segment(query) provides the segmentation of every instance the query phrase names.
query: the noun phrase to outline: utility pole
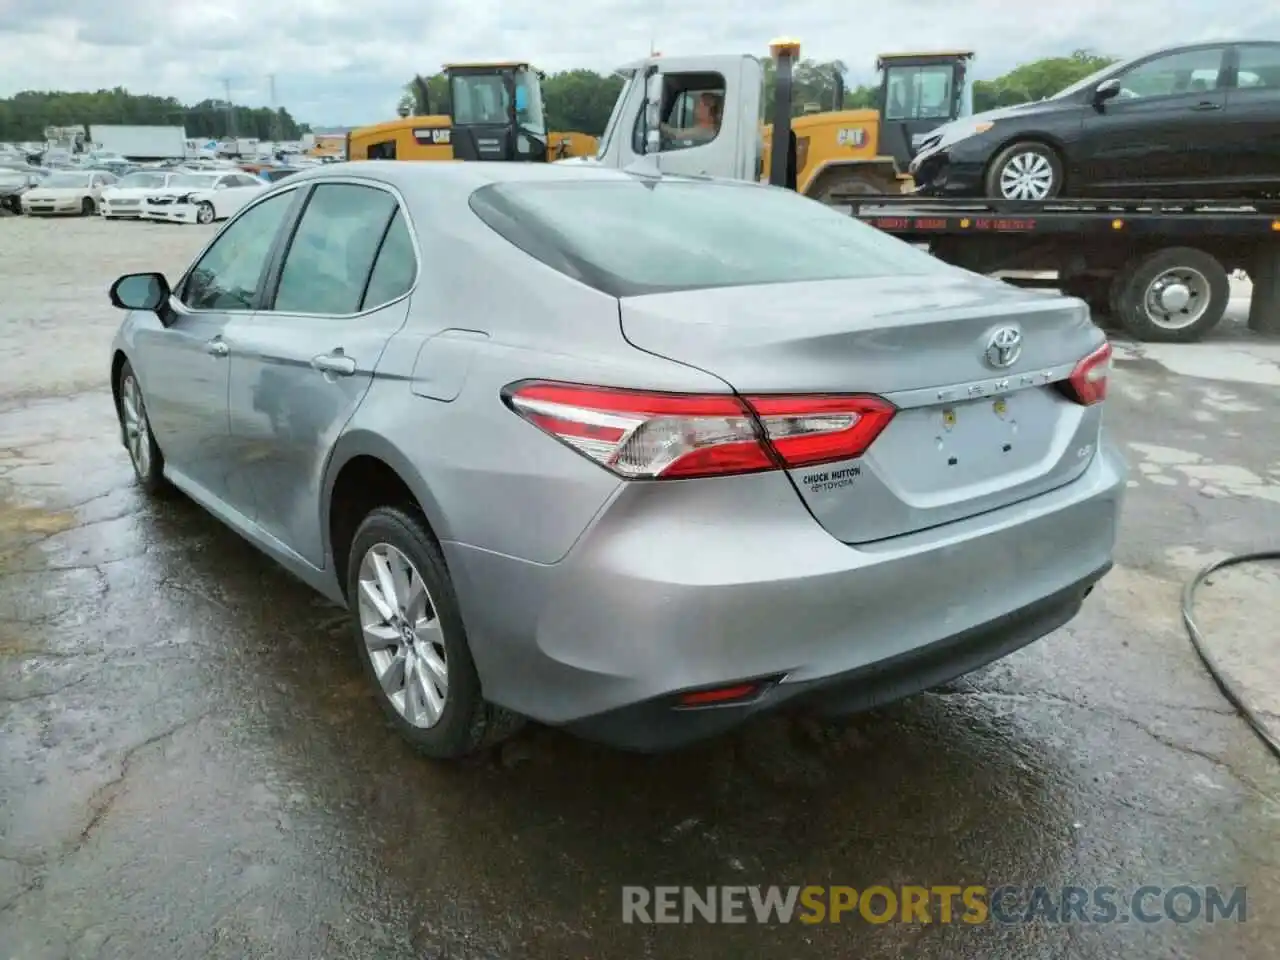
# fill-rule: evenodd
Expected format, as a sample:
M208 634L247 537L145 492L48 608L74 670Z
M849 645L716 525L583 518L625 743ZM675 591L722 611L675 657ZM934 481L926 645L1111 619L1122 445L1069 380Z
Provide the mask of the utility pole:
M230 78L223 78L225 93L225 97L227 121L227 138L235 138L235 118L234 109L231 99L231 82Z
M270 97L270 101L272 113L270 133L273 143L278 144L281 138L280 120L276 96L276 74L268 74Z

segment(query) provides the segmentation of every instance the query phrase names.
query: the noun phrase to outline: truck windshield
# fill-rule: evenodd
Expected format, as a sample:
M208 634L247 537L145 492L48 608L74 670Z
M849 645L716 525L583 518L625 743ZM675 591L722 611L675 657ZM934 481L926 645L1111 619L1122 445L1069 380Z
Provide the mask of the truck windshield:
M495 183L478 189L469 200L473 211L491 228L525 252L561 272L610 295L622 297L720 287L887 276L929 276L954 270L931 256L849 216L790 191L746 183L664 180L658 183L629 177L552 183L527 181Z
M518 125L527 132L533 133L541 137L545 136L546 126L543 110L543 102L539 76L535 70L523 68L515 71L514 78L514 87L516 91L516 116Z
M504 125L509 122L508 108L510 104L504 76L500 73L479 74L452 74L451 79L451 98L453 121L459 124L489 124Z
M885 111L884 115L887 120L947 120L952 118L955 109L953 91L954 63L943 64L888 67Z
M618 127L624 106L636 82L636 78L642 75L641 71L632 71L628 73L624 73L625 81L617 97L603 134L600 139L596 155L597 159L603 159L606 153Z

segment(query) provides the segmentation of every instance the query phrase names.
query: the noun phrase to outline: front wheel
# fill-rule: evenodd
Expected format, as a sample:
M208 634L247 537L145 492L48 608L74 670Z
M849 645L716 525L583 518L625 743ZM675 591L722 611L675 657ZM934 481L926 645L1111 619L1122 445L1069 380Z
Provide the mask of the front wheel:
M121 368L119 376L117 410L123 440L140 486L147 492L153 494L162 492L167 486L163 473L163 457L152 432L147 409L137 377L130 364L126 361Z
M210 202L206 201L198 204L196 217L199 224L206 225L213 222L215 218L215 210L213 206Z
M1064 177L1062 162L1053 148L1041 143L1028 141L1013 144L999 153L989 168L985 184L988 197L997 199L1042 201L1059 196L1062 192Z
M504 738L520 726L517 718L485 702L449 574L439 547L418 516L395 507L381 507L369 513L356 531L348 557L347 590L358 653L382 707L398 732L421 752L435 759L458 758Z

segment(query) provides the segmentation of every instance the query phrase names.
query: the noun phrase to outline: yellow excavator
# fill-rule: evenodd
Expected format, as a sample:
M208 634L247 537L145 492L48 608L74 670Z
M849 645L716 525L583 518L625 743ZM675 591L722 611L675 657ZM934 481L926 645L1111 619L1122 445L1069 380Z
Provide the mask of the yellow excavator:
M931 52L880 54L876 63L881 74L879 109L839 109L844 101L843 79L837 72L833 110L803 114L792 119L791 129L796 141L796 190L825 202L838 202L839 196L910 192L912 184L907 168L917 145L930 130L972 112L972 86L967 73L972 51ZM771 127L765 127L766 159L771 153Z
M547 162L596 153L597 138L577 132L547 132L541 84L543 74L525 61L447 64L443 69L448 93L442 112L433 113L427 83L421 76L415 77L415 114L353 130L347 136L347 160L377 159L459 161Z

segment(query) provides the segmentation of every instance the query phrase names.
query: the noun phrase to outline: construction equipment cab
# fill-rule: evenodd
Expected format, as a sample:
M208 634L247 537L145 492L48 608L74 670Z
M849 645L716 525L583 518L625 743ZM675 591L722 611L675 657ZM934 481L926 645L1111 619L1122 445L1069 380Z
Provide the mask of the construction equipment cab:
M968 66L974 55L971 51L950 51L946 52L881 54L877 60L877 69L881 71L880 105L881 115L879 138L881 152L892 156L899 171L906 171L920 143L930 131L944 124L973 113L973 95Z
M348 138L347 155L350 160L372 159L546 162L557 157L576 155L595 145L594 139L581 134L547 133L539 71L526 62L451 64L444 66L445 102L434 105L441 112L434 112L427 81L415 77L415 114L351 131Z
M505 63L446 65L444 70L448 85L454 159L464 160L545 162L547 158L547 131L544 115L540 72L526 63L509 62Z

